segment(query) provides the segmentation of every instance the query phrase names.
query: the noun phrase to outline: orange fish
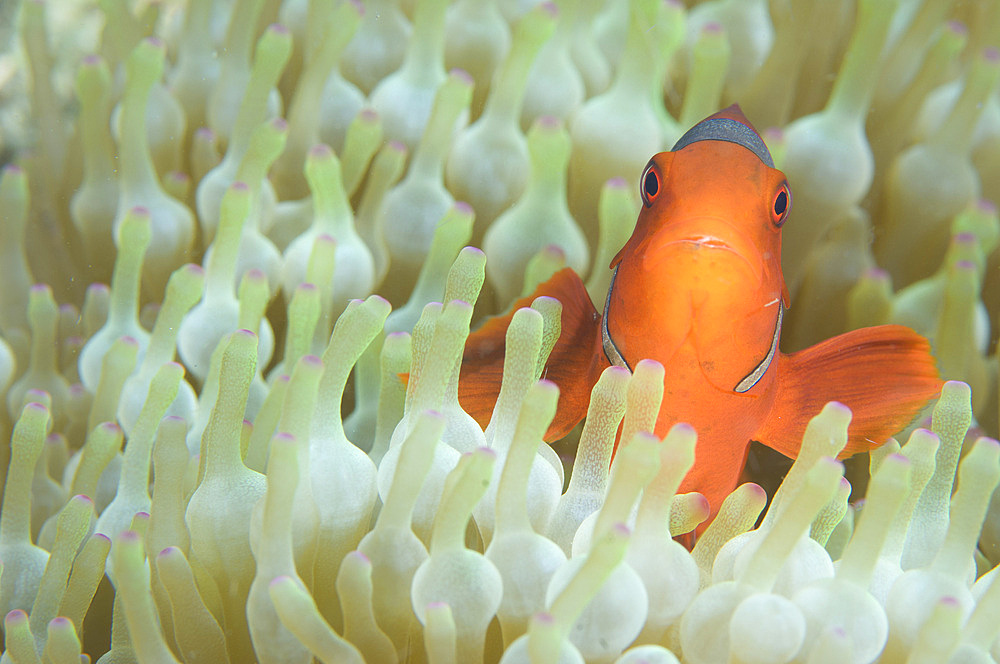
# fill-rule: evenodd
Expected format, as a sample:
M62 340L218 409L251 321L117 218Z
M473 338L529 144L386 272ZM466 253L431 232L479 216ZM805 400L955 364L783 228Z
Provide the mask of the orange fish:
M696 460L680 491L699 491L709 500L713 516L737 483L753 439L791 457L796 456L807 422L829 401L841 401L854 412L844 457L873 448L910 423L927 401L939 392L941 384L926 340L905 326L887 325L851 331L794 354L778 351L784 310L790 303L781 268L781 230L791 209L791 195L785 175L774 167L768 148L736 104L696 124L670 151L654 155L642 173L639 185L643 205L633 235L610 264L613 275L602 316L596 311L578 275L565 268L513 306L512 312L540 295L554 296L563 303L562 334L547 362L545 377L557 383L561 391L557 415L545 438L552 441L566 434L585 414L591 390L603 370L612 364L629 368L647 357L665 366L664 395L654 433L662 438L673 424L686 421L697 430ZM500 387L505 333L512 314L490 320L467 340L458 394L462 405L482 426L487 424Z

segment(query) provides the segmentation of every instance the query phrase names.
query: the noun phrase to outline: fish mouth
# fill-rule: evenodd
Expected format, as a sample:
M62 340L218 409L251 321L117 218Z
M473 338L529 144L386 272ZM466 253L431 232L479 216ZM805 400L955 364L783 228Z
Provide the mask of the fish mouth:
M718 251L727 252L738 257L758 282L763 278L763 263L762 248L734 224L725 218L699 216L670 223L657 233L655 240L657 258L666 259L680 248L713 252Z

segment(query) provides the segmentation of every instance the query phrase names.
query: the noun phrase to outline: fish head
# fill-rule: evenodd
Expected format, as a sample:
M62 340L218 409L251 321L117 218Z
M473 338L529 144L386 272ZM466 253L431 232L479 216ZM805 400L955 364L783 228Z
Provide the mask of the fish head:
M612 262L616 274L608 300L607 323L610 335L634 361L658 353L654 359L670 361L670 355L686 344L705 377L719 390L743 392L756 384L775 355L780 327L782 306L789 303L781 268L781 231L791 207L791 194L784 174L775 167L764 142L735 105L703 120L686 133L670 151L655 155L643 171L639 185L643 204L633 235Z
M642 172L639 187L643 205L633 235L612 262L612 269L625 257L640 255L651 261L679 250L728 251L745 264L741 271L747 271L755 283L774 280L783 290L784 284L780 269L781 231L791 209L791 194L785 175L775 168L769 152L763 141L735 105L699 122L679 140L672 151L655 154Z

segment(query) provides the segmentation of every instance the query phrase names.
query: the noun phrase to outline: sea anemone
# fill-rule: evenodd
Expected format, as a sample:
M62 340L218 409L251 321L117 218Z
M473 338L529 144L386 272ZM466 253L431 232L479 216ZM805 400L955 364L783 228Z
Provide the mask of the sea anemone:
M767 663L1000 661L1000 443L984 434L997 431L1000 218L991 200L1000 195L1000 4L917 0L743 1L456 0L198 0L157 2L20 0L0 9L0 372L0 602L6 662L410 662ZM761 129L795 196L782 264L793 300L781 344L795 350L849 329L890 322L906 324L930 339L944 384L939 399L907 430L846 466L835 460L846 441L852 412L834 401L813 415L790 469L752 448L746 479L715 512L700 494L677 494L695 459L696 429L678 422L662 440L651 434L663 392L664 367L650 360L606 370L593 389L583 427L552 446L542 440L557 409L559 389L542 376L561 327L562 303L546 296L515 312L507 331L502 386L488 427L477 425L457 399L459 368L469 330L567 265L579 272L599 310L611 279L606 266L631 233L639 206L632 188L644 163L704 116L735 101Z

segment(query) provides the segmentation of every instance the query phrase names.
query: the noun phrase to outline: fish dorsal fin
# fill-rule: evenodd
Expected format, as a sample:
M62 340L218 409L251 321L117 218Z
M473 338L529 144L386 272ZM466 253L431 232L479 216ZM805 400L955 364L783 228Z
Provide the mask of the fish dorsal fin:
M548 442L563 437L585 416L591 391L604 368L610 366L601 348L601 317L594 307L580 277L570 268L565 268L538 286L530 296L516 300L506 315L490 318L468 338L463 357L459 385L460 405L483 427L489 423L502 381L506 332L514 313L520 308L529 306L539 296L551 296L562 303L561 333L549 356L541 377L556 383L560 390L557 414L545 437Z
M751 151L766 165L770 168L774 168L773 159L764 141L745 117L737 103L728 107L697 123L682 136L672 148L673 153L694 143L709 140L730 142L741 146Z
M889 437L909 425L929 399L939 394L942 385L927 340L907 327L896 325L884 325L851 331L790 355L778 355L775 405L754 439L789 457L796 457L807 422L830 401L838 401L849 407L853 413L847 445L841 454L842 458L877 447Z

